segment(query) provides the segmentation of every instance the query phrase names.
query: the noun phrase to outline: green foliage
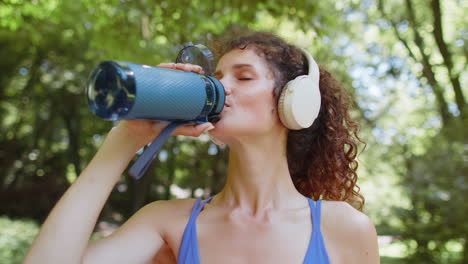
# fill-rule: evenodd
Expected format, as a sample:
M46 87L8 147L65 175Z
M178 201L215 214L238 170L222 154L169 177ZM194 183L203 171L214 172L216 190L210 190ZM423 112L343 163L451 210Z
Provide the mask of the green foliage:
M38 225L34 222L30 220L12 220L7 217L3 216L0 219L0 257L2 264L17 264L21 263L24 257L34 238L37 234L39 230Z
M466 212L468 212L468 205L464 202L468 197L468 185L466 181L466 168L464 164L464 144L442 135L438 135L424 155L413 155L406 152L401 153L407 157L404 162L407 171L402 178L402 186L406 189L411 201L411 207L407 209L395 208L401 222L400 229L400 234L404 240L415 243L415 247L411 249L413 261L422 260L426 263L451 263L462 258L461 253L451 249L446 245L455 243L461 246L468 232L468 225L466 221ZM461 133L460 127L455 126L445 129L456 130L455 134Z
M14 0L5 0L3 4L0 7L0 27L4 27L14 31L28 23L27 20L31 18L36 19L43 19L48 17L57 6L59 1L55 0L43 1L32 0L34 1Z

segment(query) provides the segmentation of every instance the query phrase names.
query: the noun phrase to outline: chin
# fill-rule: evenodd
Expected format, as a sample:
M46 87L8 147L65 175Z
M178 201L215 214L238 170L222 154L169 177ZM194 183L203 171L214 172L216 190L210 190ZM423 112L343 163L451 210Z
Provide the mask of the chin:
M249 117L243 116L242 117L231 115L224 115L224 117L222 113L221 118L218 122L214 124L215 127L216 128L208 132L213 136L221 139L225 137L244 137L246 136L251 137L256 135L261 136L266 133L269 133L274 128L274 124L276 120L271 120L269 116L261 116L263 115L252 117L254 116Z
M214 124L215 128L207 132L213 137L219 138L221 137L232 134L231 128L230 130L229 127L226 127L226 124L221 120Z
M258 136L262 136L259 132L260 128L256 129L251 127L230 127L221 125L210 131L209 132L211 136L225 143L232 141L237 141L237 139L246 138L250 138Z

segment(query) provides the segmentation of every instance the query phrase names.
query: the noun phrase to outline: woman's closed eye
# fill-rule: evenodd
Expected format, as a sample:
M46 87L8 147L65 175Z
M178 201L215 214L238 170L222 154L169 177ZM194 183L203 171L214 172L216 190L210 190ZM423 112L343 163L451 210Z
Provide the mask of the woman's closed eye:
M250 74L248 74L244 72L245 73L240 73L242 74L237 75L237 79L241 81L249 81L254 79L254 77Z

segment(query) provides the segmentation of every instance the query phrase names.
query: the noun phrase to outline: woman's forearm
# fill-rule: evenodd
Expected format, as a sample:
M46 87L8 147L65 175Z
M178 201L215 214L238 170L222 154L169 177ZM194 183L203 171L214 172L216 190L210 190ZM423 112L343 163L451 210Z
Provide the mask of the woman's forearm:
M80 263L90 237L100 213L113 188L134 155L136 145L125 131L115 128L109 133L100 149L86 168L62 197L51 212L42 226L39 234L36 238L25 259L24 263L45 263L49 264L58 263Z

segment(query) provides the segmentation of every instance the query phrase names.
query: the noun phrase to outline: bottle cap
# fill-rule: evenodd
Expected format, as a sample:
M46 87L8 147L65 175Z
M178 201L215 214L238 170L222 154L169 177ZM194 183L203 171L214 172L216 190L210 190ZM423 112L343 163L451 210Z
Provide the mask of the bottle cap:
M192 42L188 42L180 51L177 56L176 61L178 63L188 63L201 66L203 70L206 75L213 75L215 68L215 59L213 54L205 45L201 44L196 44L195 46Z

